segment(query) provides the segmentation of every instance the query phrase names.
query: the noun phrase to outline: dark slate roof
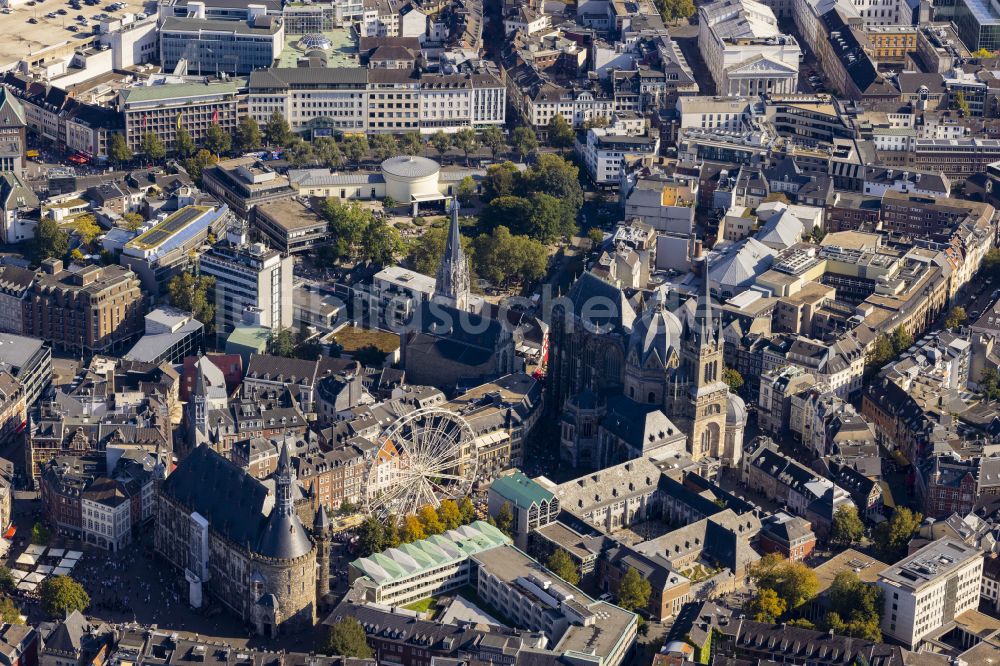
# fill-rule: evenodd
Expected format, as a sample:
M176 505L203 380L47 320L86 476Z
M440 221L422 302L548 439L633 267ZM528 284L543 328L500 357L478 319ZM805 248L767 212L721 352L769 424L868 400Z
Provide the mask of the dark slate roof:
M259 481L209 447L199 445L186 457L160 486L160 493L176 501L192 511L196 511L208 520L212 528L234 542L249 548L251 544L256 544L264 521L264 504L268 489Z
M248 366L246 374L246 379L257 379L288 384L302 384L310 386L314 384L317 368L317 362L308 360L287 358L262 354L252 354Z

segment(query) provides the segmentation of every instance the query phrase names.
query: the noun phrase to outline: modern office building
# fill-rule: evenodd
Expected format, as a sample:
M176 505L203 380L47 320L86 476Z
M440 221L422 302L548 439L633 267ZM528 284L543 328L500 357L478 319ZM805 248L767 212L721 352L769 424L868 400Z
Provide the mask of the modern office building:
M300 199L284 199L256 206L251 213L253 235L256 240L261 240L285 254L291 254L312 251L317 247L330 241L328 221Z
M246 21L239 21L219 19L205 19L202 7L201 16L197 11L191 18L168 17L160 20L160 61L164 71L186 74L217 75L226 74L234 76L246 75L257 69L271 67L284 47L284 24L280 17L256 14Z
M201 205L188 205L169 215L163 220L124 245L119 263L132 269L139 277L145 290L151 294L158 294L164 291L171 278L186 268L190 262L190 251L205 242L210 233L219 234L229 216L226 205L219 208Z
M25 403L28 408L34 405L51 382L52 373L51 356L51 348L41 340L36 338L4 333L0 335L0 371L7 371L22 385L25 398Z
M349 579L352 586L362 577L366 598L375 603L394 606L399 606L460 588L474 583L474 564L470 559L471 555L511 543L510 539L495 527L482 520L443 533L355 560L349 565Z
M425 73L418 78L408 69L314 68L277 68L255 71L249 76L248 111L262 126L276 110L285 116L293 130L302 133L319 130L332 130L340 132L392 132L419 131L428 135L439 131L454 132L467 127L478 128L490 125L502 125L505 121L506 91L501 81L489 73L465 74L447 74Z
M199 258L200 274L215 277L216 334L222 336L228 334L239 324L249 320L272 329L290 328L293 322L292 275L293 259L261 243L248 244L244 231L231 229L227 236L227 240L216 245Z
M884 610L881 626L884 635L899 641L911 649L915 648L925 635L967 611L978 609L983 567L982 553L975 547L950 537L944 537L929 544L880 573L877 582L884 595Z
M609 603L592 599L513 546L510 539L496 528L480 520L450 531L355 560L349 567L351 585L366 601L385 606L400 606L468 586L474 587L474 597L488 605L489 612L497 614L496 621L545 634L548 650L584 655L591 666L619 666L631 650L637 632L637 616Z
M154 133L168 148L175 143L177 130L184 128L199 143L205 139L208 129L215 123L227 134L232 134L236 128L238 107L246 87L246 78L238 78L223 81L171 83L135 86L121 90L119 94L119 107L125 121L125 136L130 149L140 153L142 137L148 133Z
M274 171L253 157L242 157L223 161L202 171L202 186L204 190L226 204L235 215L245 220L249 220L252 209L257 205L293 197L297 191L290 186L289 178Z
M551 491L529 478L519 470L515 470L511 473L502 475L492 483L488 492L488 504L491 515L496 515L503 504L508 504L512 507L513 517L511 528L516 545L523 550L527 550L528 534L556 520L560 510L559 500Z
M157 365L164 362L172 364L182 363L184 359L200 353L204 348L203 334L205 326L190 313L167 306L155 309L145 316L145 333L123 357L124 359Z
M954 0L952 7L935 8L935 19L937 20L943 8L946 14L951 14L951 18L964 45L971 51L982 49L993 51L1000 49L1000 10L995 3L984 0Z

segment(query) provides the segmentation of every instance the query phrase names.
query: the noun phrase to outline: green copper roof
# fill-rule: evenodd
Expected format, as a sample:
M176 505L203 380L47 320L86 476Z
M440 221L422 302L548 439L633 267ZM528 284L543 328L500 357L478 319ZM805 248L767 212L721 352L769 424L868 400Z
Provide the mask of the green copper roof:
M552 500L554 495L539 484L529 478L520 471L515 471L514 473L500 477L494 481L491 487L491 491L495 492L519 508L527 509L533 504L538 504Z
M352 562L351 566L370 578L379 586L416 576L426 571L462 561L472 554L511 543L510 539L496 528L483 521L476 522L448 531L441 535L434 535L422 540L392 548Z

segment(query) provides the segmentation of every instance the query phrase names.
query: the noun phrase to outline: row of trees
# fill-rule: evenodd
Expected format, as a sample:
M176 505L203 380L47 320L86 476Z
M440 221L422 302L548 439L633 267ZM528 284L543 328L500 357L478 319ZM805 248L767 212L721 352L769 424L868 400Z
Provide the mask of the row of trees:
M527 236L513 234L508 227L501 225L489 232L480 234L473 239L463 235L462 242L469 264L471 273L501 287L508 287L515 284L529 284L544 276L547 265L547 249L542 243ZM407 256L407 263L413 270L428 275L435 275L443 255L448 233L446 225L428 230L410 246Z
M475 507L467 497L458 502L446 499L436 509L429 505L422 506L416 514L410 514L400 519L395 516L390 516L383 522L372 516L365 519L358 531L358 547L360 557L426 538L477 520Z
M914 344L914 337L900 325L893 331L891 335L883 333L876 340L868 362L870 368L877 370Z
M341 261L365 261L380 265L388 265L395 262L395 257L404 251L404 243L397 229L388 223L385 218L376 216L372 210L362 206L357 202L344 202L336 198L329 198L319 206L319 213L329 221L330 243L321 247L317 253L317 261L322 265L332 265Z
M584 201L584 193L580 184L578 167L557 155L541 154L534 165L522 172L511 162L490 166L483 184L482 200L488 204L480 214L479 221L482 228L488 231L502 224L513 232L547 243L561 236L571 235L577 231L576 220Z

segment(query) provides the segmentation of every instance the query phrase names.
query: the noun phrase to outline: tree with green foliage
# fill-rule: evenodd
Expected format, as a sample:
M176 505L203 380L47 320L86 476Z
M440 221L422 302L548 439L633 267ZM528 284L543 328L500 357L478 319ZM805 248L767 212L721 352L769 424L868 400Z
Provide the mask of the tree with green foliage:
M453 499L443 499L437 509L438 518L443 526L444 530L451 530L459 527L462 523L461 513L458 505Z
M729 388L731 392L736 393L742 388L745 382L743 377L739 371L734 368L728 367L724 367L722 378Z
M69 252L69 236L59 225L58 223L50 218L46 217L41 220L36 228L32 252L35 262L39 263L50 258L62 259Z
M439 158L443 158L444 154L452 147L452 139L442 130L438 130L431 138L430 143L439 154Z
M652 590L650 582L642 577L635 568L629 567L619 581L616 593L617 605L626 610L635 611L643 610L647 607Z
M367 642L365 630L357 619L346 615L331 625L327 637L325 645L325 654L332 656L337 656L358 659L369 659L373 658L373 652Z
M528 197L532 207L528 228L514 231L531 237L544 243L549 243L560 237L573 235L577 230L575 223L575 215L564 201L552 195L541 192L534 192Z
M604 232L600 228L594 227L587 231L587 236L591 243L591 248L594 249L598 248L604 241Z
M470 155L479 149L480 143L475 131L471 128L464 128L456 133L453 137L453 143L455 147L462 151L465 157L466 165L468 165Z
M766 587L757 589L757 594L752 597L747 605L747 612L749 616L753 621L765 623L774 623L787 611L787 602L777 594L776 590Z
M471 206L475 200L476 196L476 186L475 182L471 176L465 176L459 183L456 192L456 196L462 206Z
M116 165L121 165L132 161L133 157L133 152L128 146L124 135L120 133L114 133L112 137L108 150L108 157L111 162Z
M39 591L43 610L51 617L63 619L68 613L76 611L83 612L90 604L90 598L83 586L71 577L63 575L46 578L39 586Z
M434 507L428 504L420 507L417 513L417 518L419 519L424 531L427 536L441 534L445 528L443 523L438 516L437 512Z
M985 368L982 372L978 385L980 395L988 401L1000 400L1000 374L995 368Z
M376 218L372 216L362 234L360 246L360 258L364 261L381 266L387 266L394 265L397 254L401 253L404 248L404 243L397 229L384 218Z
M750 568L750 577L756 584L758 588L771 588L788 604L788 610L793 610L815 597L819 589L819 582L815 572L810 568L801 562L790 561L775 553L769 553Z
M895 354L892 341L886 334L880 334L876 339L867 360L868 365L875 369L880 368L894 358Z
M5 596L0 599L0 621L7 624L16 625L24 625L25 622L22 618L21 611L10 597Z
M411 155L420 155L425 145L423 137L417 132L408 132L400 136L399 144L402 154Z
M490 232L501 225L521 233L530 228L533 209L532 202L525 198L518 196L503 196L492 199L480 212L479 217L480 228Z
M406 261L409 266L415 271L427 275L435 275L440 264L447 241L448 227L442 226L428 230L410 245ZM463 236L462 240L463 248L467 249L470 245L469 239Z
M139 148L141 153L149 160L156 162L163 160L166 156L166 147L163 142L155 132L147 132L142 135Z
M50 538L50 533L46 525L41 522L34 522L32 529L31 540L34 545L48 545Z
M883 591L876 585L863 582L855 572L850 570L837 573L826 594L829 605L829 611L822 621L826 629L833 629L837 633L879 642L882 638L879 628L884 610Z
M509 536L512 536L513 523L514 517L512 505L508 502L504 502L499 508L497 513L494 517L496 521L496 526L500 531Z
M532 153L538 149L539 143L536 134L532 128L524 125L520 125L513 130L511 137L511 143L515 150L520 156L522 162Z
M284 156L285 160L289 162L292 166L301 167L308 165L315 164L317 158L312 143L306 141L297 137L286 146Z
M102 231L96 220L95 216L90 214L84 214L76 217L70 225L74 233L80 240L83 245L90 246L94 240Z
M331 247L338 259L354 259L359 255L366 231L374 224L374 216L371 210L363 207L356 201L345 202L332 197L325 200L320 206L320 213L329 221L330 229ZM377 240L372 240L371 243L377 244ZM376 249L373 244L372 250Z
M891 338L893 349L896 355L900 354L913 345L914 341L913 335L907 331L901 324L893 332Z
M287 358L291 358L295 357L296 341L290 329L284 328L272 333L269 342L269 350L272 355Z
M186 128L182 127L176 130L172 148L175 154L178 158L185 159L193 155L196 149L196 145L189 131Z
M339 145L332 137L320 137L313 140L312 144L316 158L327 167L333 169L339 168L344 163L344 158Z
M959 90L956 94L954 100L954 108L960 111L963 116L967 117L971 115L970 107L963 91Z
M240 119L235 130L234 136L235 146L237 150L243 153L260 150L263 140L262 132L259 125L253 117L249 115L244 115Z
M823 240L827 234L826 230L821 227L817 225L812 228L810 235L812 242L816 244L820 244Z
M816 626L813 622L805 618L794 618L796 619L789 620L787 624L792 627L801 628L811 630L815 630Z
M400 538L403 543L411 543L426 538L426 534L423 525L417 516L411 514L404 517L403 522L403 527L400 534Z
M133 232L137 231L145 222L143 216L134 212L127 212L122 217L122 222L121 227Z
M127 162L131 162L134 156L125 139L125 135L116 133L111 136L111 143L108 147L108 158L112 164L120 166Z
M695 14L696 10L693 0L656 0L655 4L665 21L670 22L674 22L681 19L686 19Z
M990 51L988 48L982 47L971 54L973 58L981 59L985 58L989 58L993 56L994 52Z
M218 124L213 122L206 132L204 143L205 148L214 154L221 156L230 152L232 145L232 139L231 135L223 130Z
M385 549L385 538L382 522L373 516L369 516L361 523L358 533L358 545L359 553L363 556L367 556L381 551Z
M573 129L561 114L555 114L548 123L547 130L548 144L554 148L561 150L573 147L575 136Z
M546 567L553 573L572 585L577 585L580 580L580 575L577 567L566 551L561 548L556 548L546 562Z
M469 524L475 521L477 518L475 507L471 500L467 496L462 498L458 505L460 516L461 524Z
M199 150L190 158L183 161L183 167L195 182L200 183L202 173L205 169L214 165L218 162L219 157L208 150L203 148Z
M214 331L215 323L215 278L207 275L196 275L188 270L172 278L168 284L168 297L172 306L193 313L194 317L205 326L206 333Z
M988 251L984 257L978 275L985 278L986 277L996 279L1000 279L1000 248L993 248Z
M380 162L399 154L399 146L395 137L389 134L375 134L370 137L369 143L374 158Z
M4 565L0 565L0 593L8 593L14 590L16 584L10 569Z
M508 286L514 283L525 285L530 284L544 275L547 264L547 255L545 245L524 235L513 235L507 227L501 225L488 234L481 234L472 244L477 274L495 284L501 286Z
M399 520L395 515L389 515L386 520L383 531L383 545L385 549L398 547L401 543L401 539L398 526Z
M918 530L923 519L922 514L913 512L905 507L898 507L890 519L879 524L874 532L875 549L879 559L886 562L895 562L905 553L907 545L913 536Z
M502 131L499 127L491 125L483 130L480 135L480 140L483 145L490 150L493 159L495 160L498 154L502 153L506 147L506 139Z
M273 147L283 147L289 142L293 135L290 127L286 119L279 111L275 110L266 122L263 133L266 140L267 144Z
M548 194L560 200L567 206L566 215L569 223L573 225L584 202L584 193L580 184L578 167L560 156L551 154L539 154L535 164L525 172L520 184L521 195L534 192Z
M858 514L857 508L852 504L843 504L835 511L832 520L831 541L845 547L859 543L864 535L864 526Z
M485 202L489 202L498 197L512 196L519 185L520 179L520 174L516 165L509 161L487 167L487 173L483 181L483 194L481 198Z
M345 137L341 144L341 150L348 161L357 167L368 155L370 151L369 143L366 135L362 134L356 134Z
M953 329L958 327L965 323L968 319L967 311L961 306L953 306L949 312L945 322L945 327L949 329Z

